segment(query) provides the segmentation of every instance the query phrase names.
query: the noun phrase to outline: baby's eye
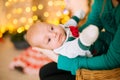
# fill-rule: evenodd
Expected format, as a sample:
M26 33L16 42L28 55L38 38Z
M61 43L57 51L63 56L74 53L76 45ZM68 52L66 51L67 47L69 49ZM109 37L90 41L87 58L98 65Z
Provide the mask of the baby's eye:
M51 26L51 30L54 30L53 26L52 28Z
M52 40L49 38L48 41L48 43Z

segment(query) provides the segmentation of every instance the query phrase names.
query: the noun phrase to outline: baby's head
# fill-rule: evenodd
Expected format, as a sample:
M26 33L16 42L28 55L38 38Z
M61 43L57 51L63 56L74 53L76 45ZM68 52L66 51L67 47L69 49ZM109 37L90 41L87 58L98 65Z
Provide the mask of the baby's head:
M65 31L62 27L55 25L41 22L37 22L33 24L28 30L26 35L26 39L29 44L34 47L37 47L47 49L51 49L52 50L57 48L61 46L65 40L66 39L66 35Z

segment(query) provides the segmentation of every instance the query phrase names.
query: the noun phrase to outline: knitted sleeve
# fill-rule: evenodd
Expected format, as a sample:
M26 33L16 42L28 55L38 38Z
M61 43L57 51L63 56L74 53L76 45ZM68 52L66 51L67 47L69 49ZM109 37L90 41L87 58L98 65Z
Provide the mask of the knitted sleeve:
M67 23L63 25L66 27L73 26L77 26L77 25L81 18L82 20L85 16L85 14L83 10L79 10L78 12L77 10L68 22L65 22Z

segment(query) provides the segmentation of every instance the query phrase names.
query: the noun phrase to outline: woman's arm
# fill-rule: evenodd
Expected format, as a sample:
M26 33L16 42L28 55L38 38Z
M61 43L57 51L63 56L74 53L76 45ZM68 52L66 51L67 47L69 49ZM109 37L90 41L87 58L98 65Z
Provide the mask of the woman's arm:
M120 41L119 43L120 39L119 35L120 33L120 26L119 24L118 29L113 40L110 45L109 49L108 49L107 53L103 54L100 56L93 57L89 58L85 57L78 57L71 59L68 58L60 55L58 58L58 68L61 69L69 71L71 71L73 75L74 73L74 75L76 74L76 70L80 68L84 68L96 70L103 69L110 69L118 67L120 67L120 59L119 61L120 57Z
M107 53L103 54L103 52L101 56L91 57L92 58L82 57L78 57L71 59L70 59L64 56L60 55L59 54L58 61L58 68L61 69L65 70L70 71L75 75L76 74L76 70L80 68L95 69L93 70L98 69L110 69L118 67L120 67L120 42L119 43L120 39L119 35L120 33L120 22L119 22L120 20L118 20L119 25L117 26L118 28L118 30L117 30L113 40L110 45L108 50ZM92 7L92 11L89 16L87 21L86 24L81 27L80 30L82 30L87 26L90 24L93 24L98 26L100 30L101 28L102 30L101 23L101 22L99 18L100 18L100 14L102 6L103 0L93 0L95 1Z
M31 48L37 51L38 51L46 56L55 62L59 61L58 60L58 53L57 55L54 51L46 49L43 49L36 47Z

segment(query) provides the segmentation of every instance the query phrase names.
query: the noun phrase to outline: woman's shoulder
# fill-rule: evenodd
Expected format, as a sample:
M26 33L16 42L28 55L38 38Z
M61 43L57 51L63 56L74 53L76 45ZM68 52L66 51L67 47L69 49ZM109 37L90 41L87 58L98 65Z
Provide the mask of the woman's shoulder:
M104 1L105 0L93 0L92 9L96 9L97 11L102 9L102 8Z

